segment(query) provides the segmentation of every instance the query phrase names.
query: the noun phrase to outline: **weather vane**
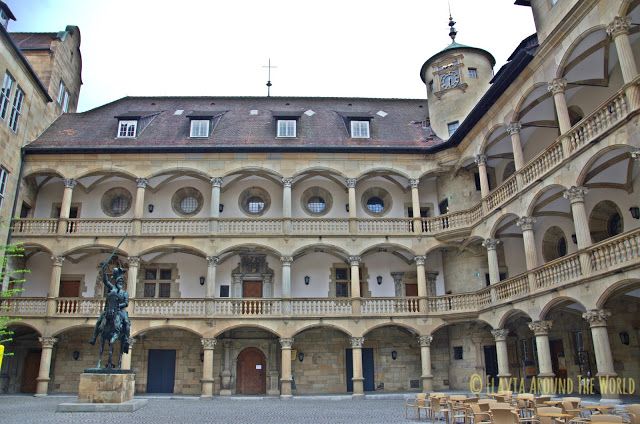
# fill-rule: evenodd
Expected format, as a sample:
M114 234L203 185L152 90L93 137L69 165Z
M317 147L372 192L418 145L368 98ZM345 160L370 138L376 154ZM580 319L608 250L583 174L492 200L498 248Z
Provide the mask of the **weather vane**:
M267 97L270 97L270 89L272 85L271 80L270 73L272 68L277 68L277 66L272 66L269 57L268 61L268 65L267 66L263 66L263 68L268 68L268 80L266 84L267 88Z

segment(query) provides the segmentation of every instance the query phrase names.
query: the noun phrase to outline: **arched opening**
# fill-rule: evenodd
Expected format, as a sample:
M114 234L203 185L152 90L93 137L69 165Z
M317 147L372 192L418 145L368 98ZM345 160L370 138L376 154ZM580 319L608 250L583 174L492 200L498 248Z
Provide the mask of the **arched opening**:
M548 228L544 234L542 242L542 254L545 262L551 261L558 258L566 255L568 246L567 240L565 234L561 228L557 226L553 226Z
M249 347L242 350L237 357L237 367L236 374L237 378L236 387L236 393L254 395L266 393L266 358L264 354L260 349L253 347Z
M517 225L519 217L514 214L507 214L498 220L494 226L492 237L501 240L497 247L498 261L500 268L501 280L507 278L526 272L525 252L521 227Z
M617 206L614 202L608 200L604 200L595 205L590 214L589 219L589 225L592 241L595 243L614 236L623 232L624 224L622 214Z
M0 393L35 393L37 386L37 379L39 370L42 347L38 339L40 335L35 329L24 325L17 324L13 324L8 326L7 330L13 333L2 337L12 339L5 343L5 354L0 371Z
M571 105L573 106L568 107L568 110L570 122L571 126L573 126L583 119L585 115L584 114L584 113L580 107L575 105Z
M532 322L531 317L524 312L520 311L514 311L503 319L503 328L508 330L507 343L507 348L509 355L509 371L512 377L520 379L525 382L525 387L529 388L533 377L537 376L538 372L537 352L534 334L527 325Z
M64 330L56 335L57 342L54 346L54 351L51 369L52 369L51 380L49 383L49 391L53 393L77 393L79 387L80 375L88 368L92 368L96 366L99 358L98 352L98 346L93 346L88 343L93 333L92 322L86 325L69 328ZM106 361L108 348L105 345L105 351L102 359ZM118 344L114 350L114 361L117 365L116 353Z

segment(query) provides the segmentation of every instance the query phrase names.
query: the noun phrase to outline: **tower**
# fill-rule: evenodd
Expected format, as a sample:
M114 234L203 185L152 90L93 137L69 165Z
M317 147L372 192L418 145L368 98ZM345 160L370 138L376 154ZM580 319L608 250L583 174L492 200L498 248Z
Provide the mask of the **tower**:
M486 50L457 43L455 39L457 34L451 15L449 21L451 44L429 58L423 65L419 73L427 89L429 114L431 126L437 135L443 139L448 139L458 126L465 118L487 89L493 76L494 57Z

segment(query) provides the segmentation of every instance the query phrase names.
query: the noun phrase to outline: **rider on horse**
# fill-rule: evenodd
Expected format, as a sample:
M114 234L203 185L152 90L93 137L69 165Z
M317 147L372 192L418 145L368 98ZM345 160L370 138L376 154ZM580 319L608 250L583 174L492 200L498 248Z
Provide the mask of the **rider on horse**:
M128 341L130 334L130 323L127 311L125 309L128 305L128 293L123 289L124 281L124 270L117 267L113 269L112 277L114 280L115 285L110 282L104 267L103 268L103 280L104 284L109 290L109 294L115 294L118 298L118 318L122 326L123 340ZM95 326L92 338L89 342L90 344L94 345L105 320L106 308L107 304L105 301L105 309L101 314ZM126 343L127 348L123 350L124 354L128 352L128 343Z

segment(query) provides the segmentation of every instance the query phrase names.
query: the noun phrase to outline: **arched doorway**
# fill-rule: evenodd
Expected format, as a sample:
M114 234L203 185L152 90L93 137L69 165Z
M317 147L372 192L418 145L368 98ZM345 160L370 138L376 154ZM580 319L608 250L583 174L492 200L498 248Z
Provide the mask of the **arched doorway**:
M266 359L264 353L259 349L252 346L241 351L237 359L237 367L236 374L237 378L236 387L236 393L241 394L248 394L253 395L266 393Z

